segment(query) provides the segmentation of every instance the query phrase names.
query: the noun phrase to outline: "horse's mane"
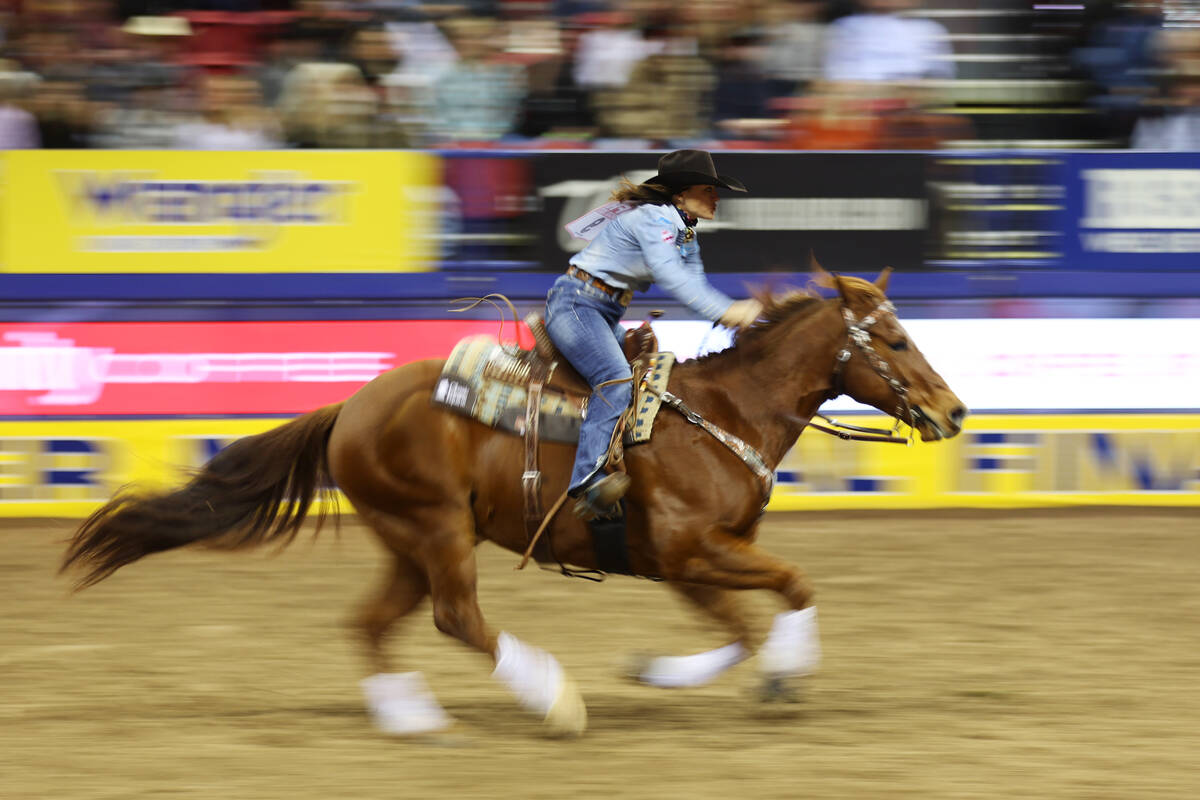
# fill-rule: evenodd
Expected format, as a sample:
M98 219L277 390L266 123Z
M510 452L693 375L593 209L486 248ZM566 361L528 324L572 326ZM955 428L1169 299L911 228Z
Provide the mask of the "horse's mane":
M787 323L807 318L825 306L825 300L819 292L820 288L835 288L840 279L841 290L851 304L879 303L884 299L882 292L872 282L853 276L841 276L837 278L827 272L815 276L805 288L791 288L776 292L763 288L752 294L764 305L763 313L754 325L735 334L732 348L699 356L695 362L707 362L736 353L744 353L751 350L772 349L780 339L786 337L792 325Z

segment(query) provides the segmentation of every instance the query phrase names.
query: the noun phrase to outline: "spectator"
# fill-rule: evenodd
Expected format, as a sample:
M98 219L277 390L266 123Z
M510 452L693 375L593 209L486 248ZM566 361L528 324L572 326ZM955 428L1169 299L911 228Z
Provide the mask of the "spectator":
M396 68L380 78L379 85L382 89L380 100L382 110L387 116L387 127L395 137L397 144L404 146L426 146L432 142L435 112L433 87L437 80L457 63L458 57L454 47L428 13L415 12L410 9L398 19L392 19L385 24L390 48L397 60Z
M526 95L526 84L523 69L516 64L500 62L496 57L499 28L495 20L488 18L458 18L447 25L451 41L459 55L459 61L439 77L434 86L436 137L449 142L473 141L478 142L494 141L515 131L521 106Z
M862 11L837 20L830 25L823 70L826 80L842 82L881 82L933 78L949 79L954 77L954 67L948 33L940 23L903 15L917 4L914 0L862 0Z
M80 79L86 81L89 99L114 106L126 106L132 101L131 94L149 86L161 87L181 84L188 76L188 70L178 63L179 43L191 35L186 20L176 17L136 17L130 19L119 29L114 29L113 46L93 54L84 74ZM82 48L78 41L73 41L72 46Z
M294 25L288 25L276 36L269 39L262 50L262 60L249 71L257 78L265 105L272 107L278 106L287 76L299 64L321 61L322 42L318 39L310 36L304 28Z
M288 74L279 107L287 142L305 148L368 147L372 144L373 120L377 110L377 100L367 85L360 70L351 64L320 62L298 65Z
M120 103L100 103L96 128L92 134L90 144L95 147L122 149L172 149L180 146L178 139L178 128L183 119L168 108L168 93L176 87L148 84L130 91Z
M593 97L599 136L629 141L637 140L665 145L672 141L709 137L711 131L712 94L716 79L712 65L700 55L699 33L703 27L703 9L689 9L690 16L677 21L663 17L661 9L647 11L638 29L644 55L634 66L624 86L595 90Z
M1200 71L1172 75L1168 82L1167 96L1158 103L1158 114L1142 116L1137 122L1132 135L1131 148L1143 150L1179 151L1200 151Z
M590 94L576 83L574 65L580 30L575 25L566 25L559 33L558 45L550 56L535 66L535 72L530 79L530 88L523 110L520 134L525 137L556 136L579 140L593 137L595 130L595 121ZM542 75L539 81L534 75Z
M351 38L348 50L349 60L357 66L363 75L367 84L373 87L379 85L383 77L397 69L398 57L392 46L391 37L383 26L369 25L359 29Z
M594 95L599 136L630 140L641 140L661 145L672 141L707 137L710 133L711 103L708 98L715 84L712 67L700 57L676 55L656 55L639 62L627 87L598 92Z
M458 55L453 46L442 31L428 16L421 14L411 14L400 19L392 20L385 24L392 50L399 58L398 71L407 75L421 76L427 85L431 83L458 61Z
M803 91L815 80L821 76L827 27L821 19L823 4L812 0L777 0L768 6L764 25L765 49L763 56L763 70L769 82L769 92L774 97L786 97Z
M30 110L36 116L42 148L75 149L89 147L93 124L93 107L84 96L84 87L82 83L66 81L45 81L37 88Z
M732 34L721 49L716 64L716 84L713 95L713 121L725 138L742 138L748 135L758 135L771 113L769 106L771 95L767 78L761 67L764 43L755 31L748 30Z
M1104 136L1124 144L1128 139L1138 118L1152 99L1165 66L1162 53L1162 5L1156 0L1147 3L1122 5L1111 16L1096 23L1087 45L1074 52L1074 60L1097 87L1089 103L1102 112L1107 127Z
M199 150L253 150L281 147L279 127L272 113L263 107L257 83L247 76L211 75L204 80L202 95L202 114L198 119L179 125L175 130L175 147Z
M647 42L631 14L622 11L593 15L587 15L578 22L593 27L580 35L576 51L574 78L576 85L588 90L619 88L627 85L636 65L651 54L656 48Z
M22 33L11 49L26 68L44 79L77 82L84 82L90 90L102 73L97 71L98 63L90 63L72 33L67 29L35 28Z
M33 76L18 69L16 64L10 61L0 62L0 150L37 148L41 145L37 122L32 114L20 105L20 101L28 96L28 88Z

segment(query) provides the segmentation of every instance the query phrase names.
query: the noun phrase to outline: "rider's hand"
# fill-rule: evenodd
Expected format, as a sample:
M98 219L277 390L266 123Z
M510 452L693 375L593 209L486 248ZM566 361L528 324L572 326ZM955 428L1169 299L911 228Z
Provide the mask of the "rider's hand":
M760 317L763 311L763 305L756 299L747 299L733 302L719 320L720 324L726 327L739 329L749 327Z

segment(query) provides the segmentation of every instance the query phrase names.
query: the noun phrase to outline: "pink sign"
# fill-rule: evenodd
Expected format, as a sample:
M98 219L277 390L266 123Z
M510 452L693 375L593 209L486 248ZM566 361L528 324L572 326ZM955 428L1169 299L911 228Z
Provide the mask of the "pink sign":
M368 381L399 364L430 358L445 358L459 339L472 334L500 334L498 321L407 320L399 321L244 322L0 324L0 415L198 415L302 413L346 398ZM521 341L528 346L532 338L522 325ZM504 325L505 339L513 338L513 325Z

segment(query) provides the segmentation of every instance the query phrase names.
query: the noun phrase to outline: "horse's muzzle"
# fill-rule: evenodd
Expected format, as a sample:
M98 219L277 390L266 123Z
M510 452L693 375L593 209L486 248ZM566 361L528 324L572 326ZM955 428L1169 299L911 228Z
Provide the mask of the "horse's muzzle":
M920 434L923 441L933 441L952 438L961 432L963 423L969 411L963 406L959 404L943 414L928 411L919 405L911 406L913 422L913 426Z

